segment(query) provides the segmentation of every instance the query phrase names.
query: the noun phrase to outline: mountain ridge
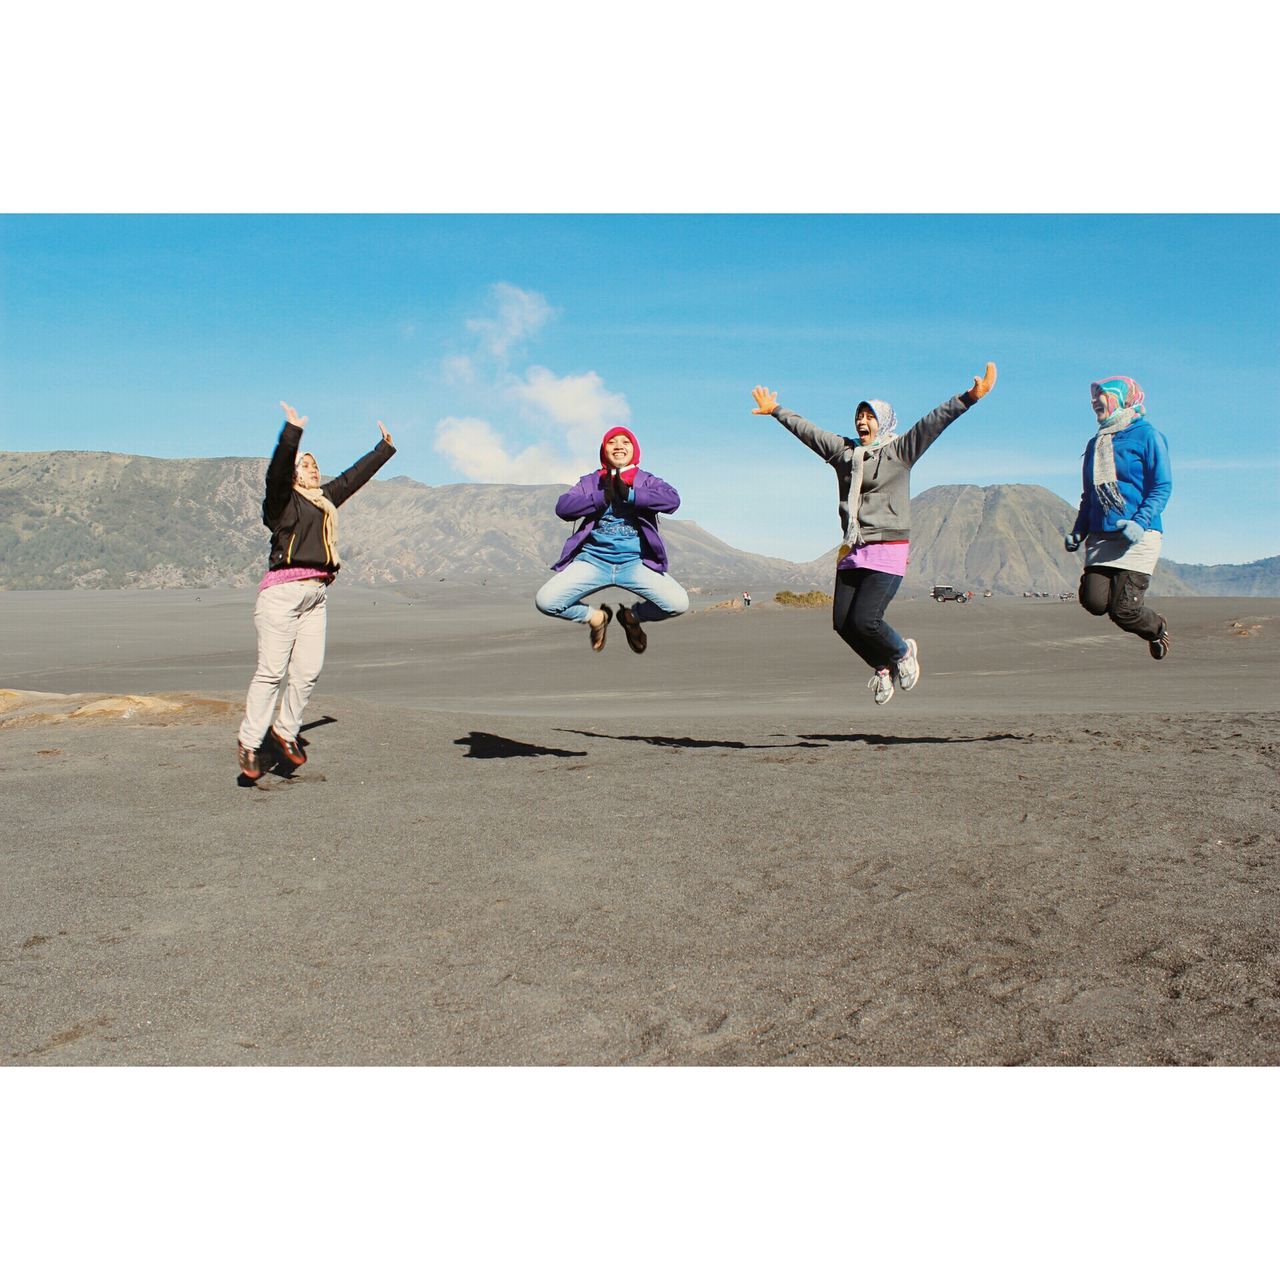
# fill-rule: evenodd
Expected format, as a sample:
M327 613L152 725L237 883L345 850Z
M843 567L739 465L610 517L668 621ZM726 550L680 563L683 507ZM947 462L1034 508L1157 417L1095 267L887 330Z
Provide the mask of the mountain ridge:
M172 459L89 451L0 453L0 589L252 585L263 573L269 538L260 518L266 459L233 457ZM560 485L424 484L405 475L371 482L342 514L338 536L344 576L368 584L442 579L545 579L570 527L553 513ZM1002 594L1075 589L1083 561L1062 548L1062 534L1074 518L1074 508L1047 489L1033 485L939 485L914 496L911 559L904 589L926 592L935 581ZM802 564L736 549L693 521L663 516L661 525L676 577L694 591L830 587L836 549ZM1187 565L1162 560L1153 581L1152 594L1280 595L1279 555L1243 565Z

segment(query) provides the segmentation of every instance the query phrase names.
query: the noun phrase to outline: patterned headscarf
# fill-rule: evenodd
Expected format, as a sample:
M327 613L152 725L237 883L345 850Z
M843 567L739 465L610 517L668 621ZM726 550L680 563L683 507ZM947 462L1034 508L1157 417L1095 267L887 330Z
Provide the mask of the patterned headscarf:
M1127 425L1134 419L1144 415L1145 392L1134 379L1121 375L1116 375L1091 384L1091 400L1101 428L1116 428L1120 426L1120 417L1131 410L1123 425Z
M1118 487L1114 458L1113 436L1126 429L1145 415L1144 392L1134 379L1120 374L1091 384L1091 399L1099 425L1095 445L1093 473L1093 485L1099 501L1103 507L1118 511L1123 510L1125 503Z
M877 419L879 430L873 447L879 447L882 443L886 443L896 437L897 420L895 411L890 403L885 401L876 399L863 401L858 404L857 409L865 407L869 408Z

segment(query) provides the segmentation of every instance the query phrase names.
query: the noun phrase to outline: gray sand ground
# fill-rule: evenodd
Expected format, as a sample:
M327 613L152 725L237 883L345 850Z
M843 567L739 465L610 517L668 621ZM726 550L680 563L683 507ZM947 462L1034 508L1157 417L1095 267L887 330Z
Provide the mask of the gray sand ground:
M924 680L880 709L823 614L768 608L698 613L651 629L651 652L636 658L614 627L604 654L589 654L584 630L537 617L524 594L444 584L422 590L334 588L327 665L309 713L309 765L239 787L232 746L253 659L252 592L0 593L0 686L50 696L0 699L0 792L4 797L0 939L0 1061L12 1064L1000 1064L1280 1063L1278 684L1280 600L1164 600L1177 646L1167 662L1070 603L1024 601L896 602L890 618L921 643ZM171 706L92 702L88 694L170 695Z

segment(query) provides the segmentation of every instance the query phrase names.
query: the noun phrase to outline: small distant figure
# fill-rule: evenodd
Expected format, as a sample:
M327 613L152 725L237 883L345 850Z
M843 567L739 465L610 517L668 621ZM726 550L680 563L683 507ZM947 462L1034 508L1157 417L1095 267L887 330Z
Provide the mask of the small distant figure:
M640 655L648 646L642 623L670 619L688 611L690 598L684 588L667 572L668 556L658 531L657 514L675 512L681 503L677 491L664 480L639 468L640 448L635 435L623 426L608 428L600 445L600 468L584 476L558 499L555 513L565 521L581 521L564 546L553 577L538 590L534 604L545 615L588 625L591 651L601 652L614 611L608 604L592 607L582 603L586 596L611 584L643 597L635 608L619 603L616 614L632 651Z
M379 421L380 442L350 468L323 486L315 456L297 452L307 419L282 400L286 420L267 470L262 517L272 536L268 571L260 582L254 616L258 639L258 665L248 690L245 715L238 733L238 759L241 775L251 781L262 775L261 747L269 734L275 749L296 767L307 759L297 740L305 707L317 681L325 654L327 589L340 569L337 548L337 508L361 488L395 452L390 434Z
M1147 640L1151 657L1161 661L1170 651L1170 638L1166 619L1143 603L1163 544L1161 515L1173 489L1167 438L1146 420L1144 390L1130 377L1118 375L1091 384L1091 400L1099 427L1086 447L1082 466L1083 490L1075 524L1063 540L1066 550L1073 553L1084 543L1086 564L1078 587L1081 606L1095 616L1108 615L1119 628Z
M750 608L752 601L751 596L748 591L743 591L743 599L744 607Z

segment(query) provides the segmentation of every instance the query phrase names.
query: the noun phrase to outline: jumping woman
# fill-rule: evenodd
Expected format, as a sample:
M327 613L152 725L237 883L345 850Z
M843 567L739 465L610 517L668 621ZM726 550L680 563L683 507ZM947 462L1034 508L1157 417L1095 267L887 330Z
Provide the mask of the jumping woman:
M241 775L253 781L263 772L260 750L269 732L273 747L293 765L305 764L306 756L297 739L305 707L320 674L325 652L327 588L339 571L336 510L376 473L396 451L383 423L377 423L382 438L375 448L342 474L321 486L319 466L311 453L296 453L307 418L282 401L286 421L267 470L263 520L272 536L268 570L259 586L254 618L258 639L258 665L248 690L246 712L238 733L238 758Z
M639 468L640 448L635 436L624 426L607 429L600 447L600 468L584 476L558 499L555 513L565 521L581 521L564 546L553 577L537 591L535 606L546 615L588 625L592 651L602 651L614 610L608 605L588 606L582 602L587 595L608 586L618 586L643 598L634 608L619 602L616 613L633 653L644 653L648 643L641 623L663 621L688 611L689 595L668 572L668 556L658 531L657 514L674 512L681 502L675 489L663 480Z
M908 564L910 527L909 471L944 429L991 390L996 380L996 366L988 362L983 377L975 377L971 388L934 409L903 435L896 434L896 416L889 402L868 399L857 404L854 421L857 438L832 434L779 405L776 396L765 386L754 387L755 414L773 416L836 471L839 508L844 541L837 555L833 613L833 629L873 671L868 685L878 706L893 697L895 674L903 692L913 689L921 675L917 641L903 638L884 620L884 612L901 585Z
M1083 460L1083 493L1074 527L1064 540L1065 549L1074 553L1084 542L1085 566L1079 589L1080 604L1093 615L1109 615L1118 627L1146 639L1152 658L1163 660L1171 649L1167 621L1143 602L1160 554L1162 539L1161 514L1171 495L1172 475L1166 437L1145 419L1144 390L1130 377L1118 375L1091 384L1091 400L1099 428L1086 447Z

